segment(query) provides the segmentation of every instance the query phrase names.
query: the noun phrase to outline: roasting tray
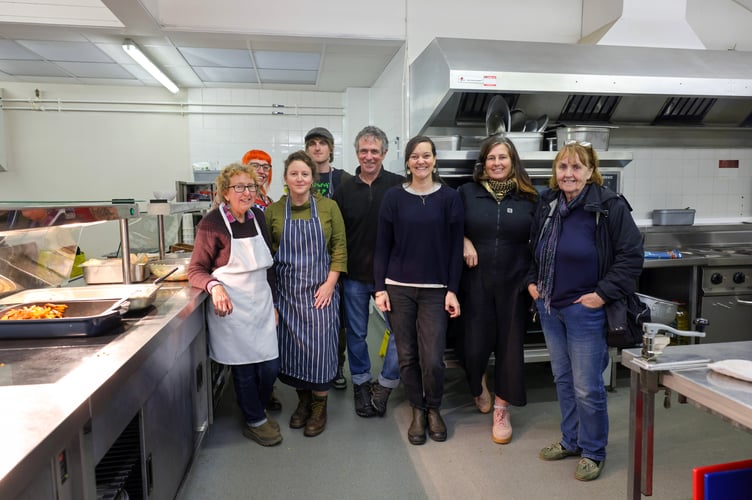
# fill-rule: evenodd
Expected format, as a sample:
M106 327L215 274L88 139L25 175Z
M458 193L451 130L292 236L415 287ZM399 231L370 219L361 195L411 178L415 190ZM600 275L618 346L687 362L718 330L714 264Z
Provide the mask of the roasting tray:
M125 298L119 300L68 300L58 301L54 303L68 305L64 318L31 320L0 320L0 339L22 339L68 337L96 336L108 332L121 324L121 315L128 311ZM37 305L43 306L46 302L28 302L0 308L0 317L10 308Z

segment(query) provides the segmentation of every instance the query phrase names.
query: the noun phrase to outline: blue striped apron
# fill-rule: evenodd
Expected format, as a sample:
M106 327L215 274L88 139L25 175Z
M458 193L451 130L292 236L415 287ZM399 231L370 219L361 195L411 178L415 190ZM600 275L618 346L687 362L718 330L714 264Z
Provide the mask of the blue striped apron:
M327 383L335 377L338 362L337 353L339 322L339 290L337 285L328 308L314 309L314 294L320 285L327 279L330 267L331 257L328 252L324 232L318 217L317 207L314 198L310 198L311 218L293 220L291 214L291 203L288 195L285 206L285 218L279 248L274 258L279 298L279 318L278 335L280 346L281 373L297 379L313 383Z

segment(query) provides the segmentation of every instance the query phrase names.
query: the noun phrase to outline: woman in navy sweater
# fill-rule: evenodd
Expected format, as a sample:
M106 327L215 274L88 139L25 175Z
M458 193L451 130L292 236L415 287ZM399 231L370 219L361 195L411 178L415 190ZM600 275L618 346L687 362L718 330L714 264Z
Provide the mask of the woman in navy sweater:
M395 336L401 375L413 412L412 421L408 431L408 441L417 445L425 443L427 426L429 437L437 442L447 440L446 426L439 412L444 388L444 354L448 319L460 316L460 307L457 297L463 262L463 208L459 193L442 182L436 170L436 152L434 143L428 137L418 136L411 139L406 146L406 184L390 189L385 195L380 209L374 267L376 306L387 314Z

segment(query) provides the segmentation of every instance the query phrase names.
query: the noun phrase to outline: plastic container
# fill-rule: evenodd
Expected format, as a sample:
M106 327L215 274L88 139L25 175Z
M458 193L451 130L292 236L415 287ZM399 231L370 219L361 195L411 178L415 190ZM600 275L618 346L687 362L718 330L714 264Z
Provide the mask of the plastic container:
M194 181L199 182L209 182L213 183L216 179L220 172L219 170L194 170L193 173Z
M693 225L696 210L687 208L685 209L658 209L652 211L652 222L654 226L673 225Z

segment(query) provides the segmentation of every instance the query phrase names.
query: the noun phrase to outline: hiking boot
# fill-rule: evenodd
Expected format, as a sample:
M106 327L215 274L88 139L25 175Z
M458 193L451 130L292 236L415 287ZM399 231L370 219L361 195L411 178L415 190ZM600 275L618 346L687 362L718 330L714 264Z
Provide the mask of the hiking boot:
M283 439L281 434L278 429L274 429L268 420L264 424L254 427L247 425L244 427L243 432L244 436L254 441L263 446L272 446L277 445L282 442Z
M426 441L426 411L423 409L412 407L412 420L408 430L408 441L414 445L423 445Z
M371 403L376 412L376 415L383 417L386 412L388 399L393 389L383 386L379 382L372 384L371 389L372 394L371 399Z
M311 414L305 424L304 435L308 437L313 437L318 435L324 431L327 420L327 395L323 396L313 395L311 405Z
M275 430L280 431L280 427L278 422L267 414L266 418L269 423Z
M281 401L277 398L274 392L274 388L272 388L272 393L269 400L266 405L265 409L268 411L272 411L276 412L281 411L282 407Z
M481 413L486 414L490 412L492 408L492 402L491 395L487 387L487 383L486 382L487 378L486 374L484 374L481 381L482 391L480 395L474 398L476 406Z
M558 460L573 456L579 456L581 452L579 451L570 451L565 449L561 444L558 442L542 449L539 453L539 457L543 460Z
M605 463L605 460L599 462L588 458L584 457L579 460L574 476L577 480L584 481L590 481L598 478Z
M346 389L347 385L347 381L343 374L343 367L339 366L335 377L332 382L332 387L338 390L342 390Z
M356 414L361 417L368 418L375 416L377 413L375 408L371 403L371 382L369 381L362 384L353 384L355 408Z
M438 408L428 408L427 412L428 434L431 439L438 442L444 442L447 438L447 428Z
M296 390L299 400L296 410L293 413L290 418L289 426L294 429L304 428L306 422L311 415L311 410L312 394L311 390Z
M504 406L494 405L494 419L492 431L492 441L498 444L506 444L510 442L512 438L512 429L508 407Z

